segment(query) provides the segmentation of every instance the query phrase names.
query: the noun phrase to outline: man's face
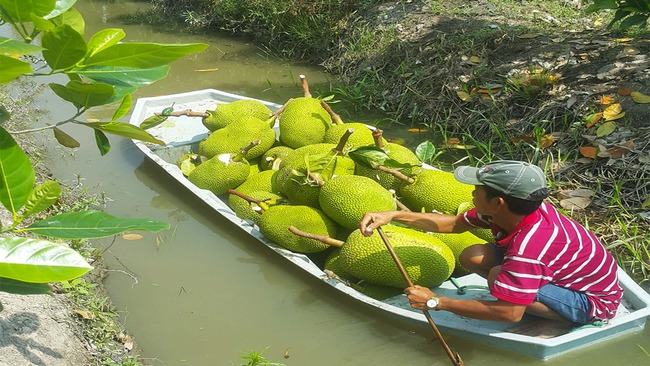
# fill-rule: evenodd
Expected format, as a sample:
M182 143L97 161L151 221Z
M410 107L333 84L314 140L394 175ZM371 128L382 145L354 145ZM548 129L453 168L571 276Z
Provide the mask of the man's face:
M476 209L479 214L484 215L491 216L490 201L492 200L487 199L487 193L484 187L480 185L476 185L474 191L472 192L473 198L473 203Z

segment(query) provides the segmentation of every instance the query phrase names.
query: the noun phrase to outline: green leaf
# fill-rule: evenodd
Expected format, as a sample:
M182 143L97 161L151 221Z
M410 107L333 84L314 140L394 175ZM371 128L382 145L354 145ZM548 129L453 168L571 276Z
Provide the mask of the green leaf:
M25 204L34 185L35 179L35 173L30 160L8 132L4 128L0 127L0 166L0 201L14 216L20 208Z
M86 44L81 34L66 24L58 26L52 31L45 32L42 38L42 45L45 49L42 54L49 66L54 70L59 70L68 68L73 66L84 58L87 50Z
M632 13L630 12L622 9L618 9L615 13L613 18L607 26L607 28L609 28L613 27L613 25L624 18L630 14Z
M0 7L2 7L15 23L27 23L31 21L30 14L33 13L38 16L44 16L50 13L55 7L55 0L0 0Z
M153 136L139 127L128 123L118 122L93 122L91 123L83 123L82 125L90 127L106 133L137 140L154 143L161 145L165 145L165 142L158 139Z
M611 9L615 9L619 6L618 5L616 0L592 0L592 4L586 8L585 12L590 13L595 12L600 10Z
M75 139L60 129L56 127L53 130L56 140L63 146L70 148L76 148L80 146L80 143Z
M116 109L112 118L111 121L116 121L121 118L125 116L129 111L132 104L132 95L130 94L126 94L123 98L121 102L119 107Z
M49 20L46 19L32 14L31 16L31 20L34 25L35 29L35 32L52 31L57 26Z
M0 55L0 84L8 83L13 80L22 75L31 74L33 71L30 64L26 62L4 55Z
M116 44L126 36L124 30L116 28L108 28L99 31L92 36L87 45L88 49L87 57L89 57L107 48Z
M636 14L630 16L622 21L620 25L621 30L622 29L627 29L633 26L638 26L644 28L645 28L646 23L648 18L648 16L643 14Z
M434 144L429 141L425 141L417 146L415 152L416 156L423 162L429 161L434 155L436 150Z
M40 52L44 48L26 43L25 42L7 38L3 37L0 37L0 53L9 56L20 56L28 54L34 54Z
M162 110L162 115L164 116L168 116L172 114L174 110L173 105L174 107L175 103L174 101L171 106L167 107Z
M115 217L100 211L90 210L91 211L65 213L50 217L21 230L40 235L66 239L86 239L110 236L122 233L127 231L140 230L154 232L169 229L170 225L167 223L148 219L126 218L121 218Z
M121 66L145 69L165 65L191 53L201 52L207 48L207 44L193 43L195 44L181 44L169 45L153 43L142 43L135 42L131 43L119 43L109 47L95 54L88 59L85 64L87 66L97 65L114 66Z
M83 107L86 108L107 104L115 92L113 86L101 83L88 84L74 80L70 82L65 86L52 83L48 85L59 97L72 103L79 108Z
M102 131L95 129L94 128L94 133L96 144L102 156L106 155L110 150L111 148L110 142L108 138Z
M615 122L611 121L601 124L596 132L597 137L601 137L606 136L610 134L616 129L617 125Z
M54 181L48 180L37 186L33 189L28 198L23 213L23 218L40 212L52 206L60 197L62 193L62 189L58 183Z
M169 66L164 66L146 69L141 69L128 67L108 66L98 66L80 67L72 69L71 72L84 76L96 81L112 85L131 86L140 87L152 84L154 82L162 79L168 76Z
M52 22L57 25L68 25L78 33L82 36L85 32L85 21L82 15L74 8L70 8L70 9L56 17L51 19Z
M159 125L168 119L168 116L152 115L141 122L140 127L141 129L146 130L155 126Z
M41 283L65 281L81 276L92 268L79 253L71 248L40 239L12 237L0 237L0 271L3 277L31 283Z
M11 119L11 114L7 110L4 105L0 105L0 124L1 124Z
M77 0L56 0L55 6L53 10L48 14L44 16L44 18L49 19L59 16L59 15L64 13L73 7Z
M24 282L12 279L0 277L0 291L8 293L22 295L45 294L51 294L52 290L49 284L45 283L32 283Z

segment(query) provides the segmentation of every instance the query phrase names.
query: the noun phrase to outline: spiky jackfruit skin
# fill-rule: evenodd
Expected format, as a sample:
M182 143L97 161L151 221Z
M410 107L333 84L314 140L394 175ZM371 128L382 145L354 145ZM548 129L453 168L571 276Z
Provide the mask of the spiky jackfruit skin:
M248 116L241 119L238 123L229 125L212 133L198 145L198 153L203 156L210 158L217 155L227 153L238 153L242 148L247 146L252 142L260 139L260 143L249 150L244 157L248 160L252 160L262 155L274 144L276 136L274 130L265 122L253 117Z
M387 143L383 149L389 157L401 163L413 165L411 168L400 169L401 172L408 176L412 176L419 173L422 169L420 159L409 149L401 145L393 143ZM399 188L402 184L402 180L399 179L390 174L367 166L363 164L357 164L356 172L355 174L368 177L380 183L384 188L398 192Z
M340 260L340 256L341 248L333 248L328 254L324 262L323 269L327 270L332 272L338 276L343 279L347 279L349 280L354 278L344 270Z
M214 157L204 162L191 171L187 178L191 182L195 185L200 188L209 190L216 195L225 194L230 189L237 187L245 181L249 174L250 167L247 161L234 162L230 161L230 154L223 154Z
M455 264L455 259L451 250L439 239L417 230L389 225L384 225L383 230L391 245L414 284L429 287L437 287L452 274ZM362 235L360 231L356 229L347 239L341 250L341 257L343 269L354 276L374 284L399 288L405 288L407 285L398 268L386 247L380 236L376 231L369 237Z
M234 189L239 192L248 195L254 192L269 192L278 196L282 196L275 185L275 176L278 172L269 170L267 171L262 171L253 175L251 175L241 184ZM228 198L228 203L230 207L249 205L246 200L231 193Z
M280 164L295 150L289 147L280 145L279 146L275 146L266 151L261 157L259 165L261 170L279 169Z
M269 118L272 112L261 102L254 100L238 100L233 102L222 104L218 104L214 110L206 110L207 116L203 117L202 121L204 125L208 130L213 131L223 128L232 123L236 123L245 116L251 116L263 121Z
M395 199L392 194L376 182L369 178L355 175L340 175L324 183L320 191L319 198L319 203L322 210L331 218L342 226L349 229L354 229L358 227L360 221L365 213L377 211L396 210L396 204Z
M405 204L413 211L423 211L427 212L436 211L447 214L456 215L460 205L466 202L472 202L472 194L474 186L458 182L451 173L437 170L423 169L420 173L415 176L415 182L412 184L403 184L400 188L400 194L403 199Z
M252 221L259 226L259 223L262 215L261 211L255 210L260 206L254 203L250 203L240 197L234 195L230 195L229 199L230 205L231 208L239 218ZM283 198L276 194L264 191L255 191L245 194L254 199L261 201L265 201L270 205L283 203ZM230 200L232 196L240 198L236 200Z
M341 138L349 128L353 128L354 132L349 137L344 148L345 149L354 149L363 146L374 145L374 139L371 131L364 123L350 122L352 123L347 123L332 125L325 133L323 139L323 143L329 143L338 144Z
M336 224L321 211L312 207L306 206L278 205L270 208L263 213L259 224L260 232L267 238L285 248L298 253L313 253L323 251L330 246L317 240L305 238L294 234L287 229L292 225L304 232L323 235L327 235L331 237L336 237Z
M279 118L280 141L287 146L296 149L303 146L322 142L325 133L332 123L331 117L327 111L322 107L319 100L315 98L300 97L294 99L287 103Z
M456 260L455 265L454 276L461 276L471 273L461 265L459 261L459 257L463 250L468 247L477 244L484 244L487 242L468 231L461 233L432 233L431 235L438 238L450 248Z

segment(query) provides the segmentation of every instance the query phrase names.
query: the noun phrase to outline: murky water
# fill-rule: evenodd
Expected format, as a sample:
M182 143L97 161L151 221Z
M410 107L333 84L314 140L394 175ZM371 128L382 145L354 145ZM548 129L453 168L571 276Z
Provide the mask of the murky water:
M451 364L428 326L398 319L350 300L327 285L306 276L292 265L215 214L152 163L147 162L130 141L112 139L113 151L101 158L88 131L70 130L84 145L74 153L56 151L52 163L56 177L69 182L80 181L90 190L104 192L110 198L105 211L117 216L144 217L170 222L174 230L158 234L147 234L139 241L105 239L97 243L104 251L104 258L110 269L106 285L129 330L143 349L146 363L157 365L240 365L243 351L265 351L266 358L291 365L446 365ZM126 29L127 40L172 43L201 42L210 43L209 51L174 63L168 79L142 90L139 96L167 94L205 88L215 88L280 103L300 94L296 75L306 74L315 88L327 82L327 76L317 68L289 64L270 58L252 45L226 38L158 32L147 26L123 24L119 16L148 4L141 2L115 2L80 0L77 7L86 17L88 35L101 28L116 27ZM650 359L643 349L650 351L650 329L640 333L545 362L459 338L448 338L449 345L461 355L467 365L603 365L648 366ZM69 112L48 104L48 97L38 101L51 110L54 119ZM101 111L87 118L104 117Z

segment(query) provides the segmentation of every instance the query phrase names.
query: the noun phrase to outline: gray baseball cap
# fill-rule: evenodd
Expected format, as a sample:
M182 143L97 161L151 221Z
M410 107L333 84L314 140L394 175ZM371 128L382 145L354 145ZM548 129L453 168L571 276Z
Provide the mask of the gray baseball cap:
M506 195L526 200L536 201L542 200L548 196L548 191L546 179L544 172L537 166L526 162L505 160L499 160L487 163L481 167L475 167L463 166L455 169L454 175L457 180L463 183L475 185L486 185Z

